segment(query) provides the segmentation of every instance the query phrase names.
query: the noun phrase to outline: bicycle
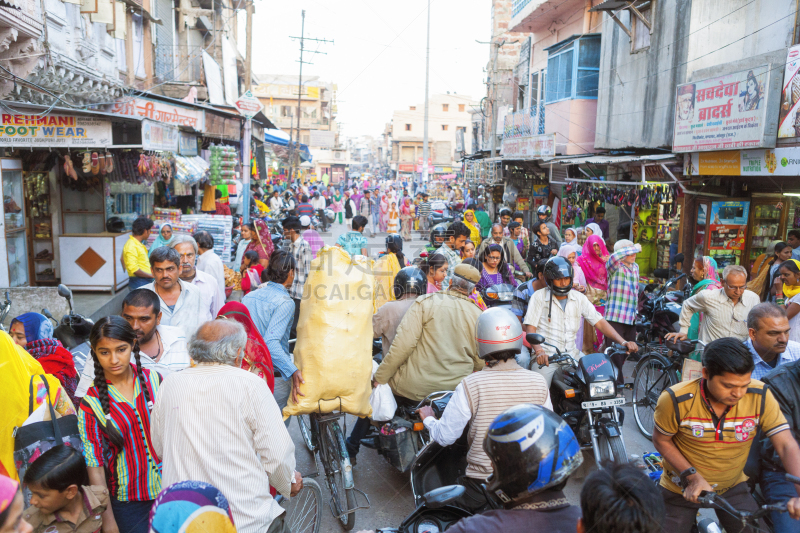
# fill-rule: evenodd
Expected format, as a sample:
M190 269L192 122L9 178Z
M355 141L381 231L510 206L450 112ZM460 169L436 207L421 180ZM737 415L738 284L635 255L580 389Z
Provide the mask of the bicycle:
M286 514L285 522L292 533L319 533L321 523L322 503L322 498L321 489L318 483L312 479L303 479L303 487L294 498L287 499L280 496L275 498L285 510Z
M667 388L678 383L680 379L679 375L685 357L694 351L698 345L703 349L706 345L700 340L673 343L669 340L665 344L667 350L660 349L661 345L647 345L641 357L634 368L634 375L632 397L633 414L638 428L643 435L652 440L654 425L654 415L659 396Z
M345 530L352 530L355 524L355 511L362 509L368 509L370 505L369 498L364 492L354 487L352 468L345 443L346 423L343 431L338 419L344 419L345 415L341 408L341 398L338 412L321 415L321 406L319 412L296 416L304 442L315 458L315 465L318 459L321 464L331 496L329 506L334 517L340 520ZM360 493L366 501L366 505L358 505L356 493ZM316 473L309 475L313 477L319 475L319 467ZM335 401L322 399L319 403L326 401Z

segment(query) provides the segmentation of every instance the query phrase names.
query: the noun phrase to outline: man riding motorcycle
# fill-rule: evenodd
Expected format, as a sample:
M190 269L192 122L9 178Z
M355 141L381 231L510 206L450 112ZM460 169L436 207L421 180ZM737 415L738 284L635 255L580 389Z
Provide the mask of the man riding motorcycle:
M482 439L493 420L505 410L521 403L541 405L552 410L547 384L542 376L519 366L515 358L521 351L523 334L521 324L511 311L503 308L490 308L481 315L477 324L477 340L480 358L486 361L486 365L481 371L468 375L457 386L439 421L435 419L433 409L429 406L422 407L419 412L432 439L442 446L452 445L461 435L469 423L467 463L466 474L459 478L459 483L467 489L459 504L474 513L486 509L487 502L481 484L492 472L492 464L483 449Z
M480 273L470 265L460 264L455 269L451 284L447 290L418 297L407 312L399 326L391 348L375 374L374 381L378 384L389 384L399 403L408 405L417 403L433 392L444 390L454 390L464 377L483 368L483 362L478 356L476 339L477 322L482 312L469 297L480 278Z
M532 295L523 324L527 333L538 333L544 336L548 344L556 345L562 353L569 353L576 361L585 355L576 347L577 332L584 318L607 337L634 352L639 349L635 342L626 342L596 310L583 294L572 290L573 280L573 271L571 263L563 257L554 257L545 263L544 274L547 285L546 289L537 291ZM556 353L555 348L536 344L533 348L537 359L534 369L544 375L549 387L556 369L549 366L548 358ZM537 365L545 365L540 370Z
M424 249L430 256L443 245L445 240L447 237L447 224L437 224L432 229L430 233L430 240Z
M566 532L575 530L577 522L581 515L580 508L570 505L562 491L570 475L581 465L583 458L578 441L566 422L550 410L538 405L521 404L505 411L490 424L482 447L491 461L493 473L488 479L486 490L502 501L505 509L488 511L459 521L449 529L448 533L528 533L534 531Z

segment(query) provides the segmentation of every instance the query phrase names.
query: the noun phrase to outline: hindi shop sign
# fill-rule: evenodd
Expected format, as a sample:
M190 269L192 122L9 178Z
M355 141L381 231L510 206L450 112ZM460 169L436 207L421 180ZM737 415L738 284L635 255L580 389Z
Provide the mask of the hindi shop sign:
M769 77L769 67L765 65L756 68L683 85L677 87L673 145L674 153L757 148L764 146L764 132L766 120L767 96Z
M156 100L144 98L130 98L126 97L114 103L109 113L133 118L139 120L148 119L157 122L178 126L188 127L200 132L204 131L205 117L203 110L180 106Z
M166 125L148 120L143 120L142 125L142 147L144 150L165 151L176 153L179 147L179 131L177 127Z
M531 159L538 158L549 158L555 156L555 134L545 134L526 137L504 139L502 145L501 154L507 158Z
M77 116L50 114L45 116L13 114L3 113L0 128L0 146L11 146L18 147L23 146L103 148L112 145L112 126L110 121L104 120L91 116Z

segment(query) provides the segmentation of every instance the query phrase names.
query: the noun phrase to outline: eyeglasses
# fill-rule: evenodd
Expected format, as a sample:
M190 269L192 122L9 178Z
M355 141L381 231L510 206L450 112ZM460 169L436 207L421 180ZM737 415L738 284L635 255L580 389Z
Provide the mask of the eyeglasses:
M499 262L501 259L502 258L489 256L486 258L487 262Z
M725 286L729 289L733 291L739 292L743 292L746 288L746 285L740 286L732 286L725 282Z

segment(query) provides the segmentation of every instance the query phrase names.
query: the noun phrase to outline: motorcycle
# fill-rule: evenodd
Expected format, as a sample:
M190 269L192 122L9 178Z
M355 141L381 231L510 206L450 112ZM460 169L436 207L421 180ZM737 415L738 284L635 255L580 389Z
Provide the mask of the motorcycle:
M72 353L76 368L80 375L91 350L88 342L90 331L95 323L89 318L74 312L72 292L66 285L58 284L57 293L68 301L69 313L63 316L59 324L47 309L42 309L42 314L49 319L54 321L57 325L54 331L54 336L66 348Z
M10 311L11 307L11 302L9 296L9 292L5 290L5 301L0 308L0 328L3 331L7 331L5 325L5 321Z
M488 308L497 307L505 307L510 308L512 304L514 288L513 285L501 283L484 288L481 292L481 297Z
M550 392L553 410L567 422L577 437L582 449L592 449L598 466L607 460L612 460L616 463L624 463L628 461L621 429L624 418L623 412L618 408L625 403L625 398L616 398L618 390L616 383L617 371L608 356L615 352L626 351L623 347L616 345L602 353L587 354L576 362L569 354L562 354L556 346L548 343L542 335L534 333L528 333L526 339L530 345L545 345L556 349L556 354L548 358L549 365L558 364L560 367L553 377Z
M333 223L335 215L332 209L328 208L323 209L316 209L316 215L312 221L315 227L319 228L321 232L326 232L330 229L330 224Z
M657 278L666 279L673 275L664 285L658 288L653 284L649 284L642 289L639 296L641 308L636 317L637 342L641 344L648 344L661 341L667 333L680 331L679 319L683 302L692 288L688 284L683 292L669 290L687 275L671 267L670 269L655 269L654 274Z
M454 213L446 202L442 201L435 201L431 203L431 211L428 217L429 227L432 227L438 224L443 223L450 224L454 219Z

